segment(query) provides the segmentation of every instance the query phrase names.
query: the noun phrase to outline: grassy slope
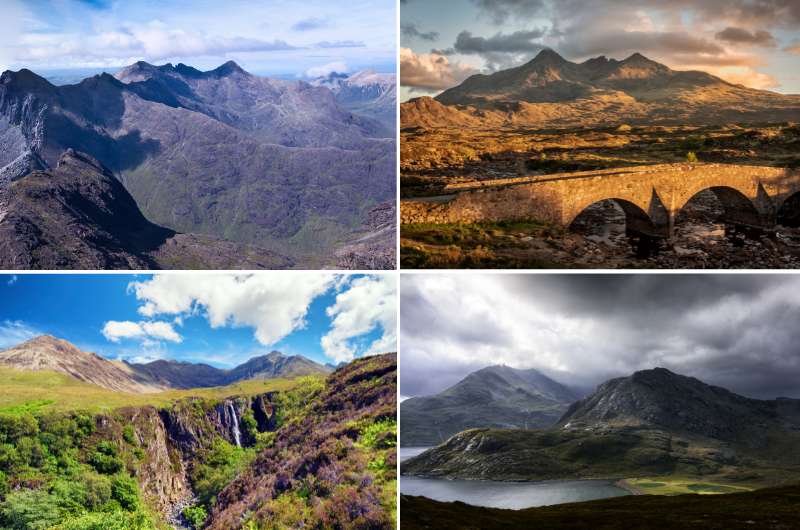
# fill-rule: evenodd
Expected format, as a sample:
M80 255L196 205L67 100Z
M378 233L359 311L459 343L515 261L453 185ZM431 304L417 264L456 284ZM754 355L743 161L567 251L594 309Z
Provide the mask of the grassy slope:
M495 528L578 529L608 530L613 529L684 529L695 528L707 530L754 529L796 529L800 520L800 486L795 485L727 495L632 496L519 510L510 510L476 507L460 503L443 503L420 497L401 496L401 520L403 530L428 529L490 530Z
M0 373L0 413L13 414L26 412L84 410L92 412L100 412L109 411L123 407L152 405L158 407L166 406L179 399L190 397L198 397L210 399L218 399L235 395L255 394L264 392L289 390L298 383L288 379L250 380L227 386L184 390L173 390L164 392L147 394L129 394L116 392L83 382L62 374L46 371L21 371L2 367Z
M733 448L717 440L670 433L656 429L627 428L596 433L556 430L525 431L494 429L474 429L459 433L440 446L402 463L400 471L404 474L445 478L495 480L524 480L577 479L592 478L617 480L639 477L661 477L670 481L685 479L700 483L709 483L753 487L764 487L800 481L800 464L796 450L797 437L777 433L757 449L742 447Z

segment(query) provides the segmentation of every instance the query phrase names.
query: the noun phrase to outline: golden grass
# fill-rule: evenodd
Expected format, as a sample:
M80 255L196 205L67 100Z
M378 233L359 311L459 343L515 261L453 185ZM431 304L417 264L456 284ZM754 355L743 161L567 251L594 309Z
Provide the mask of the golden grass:
M2 367L0 371L0 413L15 413L41 411L87 410L93 412L102 412L130 406L151 406L162 407L167 406L180 399L192 397L217 399L238 395L250 395L272 391L283 391L293 388L299 383L295 380L283 379L257 380L249 380L227 386L184 390L173 390L155 393L132 394L108 390L98 386L83 382L63 374L50 371L23 371Z

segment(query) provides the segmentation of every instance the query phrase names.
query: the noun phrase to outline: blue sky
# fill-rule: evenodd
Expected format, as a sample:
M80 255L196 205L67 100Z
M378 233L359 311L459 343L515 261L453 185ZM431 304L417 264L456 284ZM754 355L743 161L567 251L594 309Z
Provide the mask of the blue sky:
M486 0L401 0L401 99L440 92L463 81L469 75L517 66L530 60L544 47L554 49L568 59L578 62L601 55L622 60L636 51L678 70L703 70L735 83L787 93L800 93L800 1L755 2L748 0L629 0Z
M277 0L3 0L3 31L0 35L0 70L26 67L36 71L61 70L69 68L106 68L111 71L141 59L158 64L183 62L201 69L210 69L233 59L248 71L262 75L302 76L332 69L354 71L367 68L394 73L396 62L396 10L394 0L356 0L348 2Z
M245 276L219 274L199 275L175 274L151 275L0 275L0 348L6 348L41 334L49 334L68 340L84 350L93 351L108 358L139 362L163 358L207 363L219 367L235 366L254 356L278 350L288 354L301 354L321 363L346 361L366 352L396 351L396 279L390 275L336 275L325 273L276 272Z

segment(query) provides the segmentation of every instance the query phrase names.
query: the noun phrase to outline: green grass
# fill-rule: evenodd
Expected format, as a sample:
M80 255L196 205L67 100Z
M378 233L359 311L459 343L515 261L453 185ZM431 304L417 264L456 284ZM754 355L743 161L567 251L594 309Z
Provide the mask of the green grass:
M797 528L800 517L800 484L725 495L687 495L667 496L651 495L625 496L586 502L564 504L518 510L477 507L461 503L438 502L426 498L400 495L403 530L430 529L484 530L518 528L573 530L626 530L632 528L654 530L685 530L784 529Z
M158 393L132 394L108 390L98 386L83 382L66 375L47 371L23 371L0 367L0 414L18 415L43 411L60 411L83 410L94 412L103 412L131 406L146 406L165 407L182 398L195 397L210 399L218 399L236 395L250 395L272 391L284 391L295 387L299 383L294 380L280 379L243 381L229 386L182 390L172 390Z
M701 494L717 494L743 492L752 491L753 488L741 485L732 485L713 482L699 481L695 479L682 477L652 477L650 478L641 478L625 479L624 484L639 492L654 495L676 495L692 493Z

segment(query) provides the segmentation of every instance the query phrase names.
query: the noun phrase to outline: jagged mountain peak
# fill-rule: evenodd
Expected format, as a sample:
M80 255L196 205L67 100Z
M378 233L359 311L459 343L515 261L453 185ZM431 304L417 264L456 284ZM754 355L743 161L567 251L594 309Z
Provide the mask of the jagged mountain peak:
M219 76L227 76L237 74L250 75L246 71L239 66L234 60L230 60L213 70L212 73L213 73Z
M594 393L572 405L558 423L564 428L607 428L617 426L647 426L674 431L687 432L725 440L757 438L759 426L774 420L778 414L776 400L757 400L736 394L724 388L708 384L696 378L675 373L665 368L655 368L635 372L629 376L612 379L598 386Z
M32 93L51 92L56 90L55 86L44 78L28 69L24 68L17 71L5 70L0 77L0 85L13 86L18 90Z

